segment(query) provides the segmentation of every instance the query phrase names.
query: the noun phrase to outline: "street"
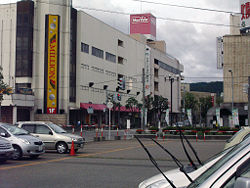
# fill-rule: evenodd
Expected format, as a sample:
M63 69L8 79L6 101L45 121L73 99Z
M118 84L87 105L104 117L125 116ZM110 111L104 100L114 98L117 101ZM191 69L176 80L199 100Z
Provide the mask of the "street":
M0 164L0 177L1 187L6 188L27 188L31 187L42 188L47 188L51 187L56 188L80 187L93 188L99 187L108 188L136 188L140 182L154 175L159 173L150 161L146 153L135 138L130 140L105 141L99 142L88 142L83 150L81 150L74 156L70 156L70 154L58 154L54 151L47 152L35 160L25 158L16 161L8 160L6 164ZM197 141L196 143L194 139L191 143L196 150L202 161L206 160L223 149L225 142L223 141ZM164 171L166 171L177 167L176 166L167 153L166 153L149 139L142 139L142 141L149 150L158 163L160 168ZM166 140L164 141L158 141L182 162L188 164L187 158L184 153L180 140Z

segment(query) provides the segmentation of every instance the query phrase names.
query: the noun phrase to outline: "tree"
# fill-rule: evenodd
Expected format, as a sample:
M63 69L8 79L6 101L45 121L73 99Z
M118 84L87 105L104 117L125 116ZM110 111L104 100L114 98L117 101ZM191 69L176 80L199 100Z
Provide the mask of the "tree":
M212 97L210 96L206 97L204 97L199 99L200 107L200 112L202 119L205 119L206 117L207 111L213 106L212 101Z
M2 73L2 69L3 70L1 66L0 67L0 121L2 120L1 115L1 106L3 99L3 95L5 94L10 95L12 92L12 88L10 88L6 83L5 84L3 80L4 78Z
M132 112L132 116L131 118L133 126L135 123L135 116L136 108L139 108L139 110L142 106L143 105L139 103L134 97L131 97L126 100L126 105L124 106Z

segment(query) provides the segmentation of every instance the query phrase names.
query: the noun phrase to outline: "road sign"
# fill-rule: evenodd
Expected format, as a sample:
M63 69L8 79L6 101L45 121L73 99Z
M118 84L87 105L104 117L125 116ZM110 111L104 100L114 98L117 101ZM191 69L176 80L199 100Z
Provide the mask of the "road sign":
M107 106L109 109L113 108L113 103L112 102L108 102L107 105Z

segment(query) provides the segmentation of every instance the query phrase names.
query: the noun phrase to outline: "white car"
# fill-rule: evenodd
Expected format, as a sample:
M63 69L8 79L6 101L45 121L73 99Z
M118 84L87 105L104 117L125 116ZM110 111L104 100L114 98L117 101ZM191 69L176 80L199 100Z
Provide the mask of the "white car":
M250 139L249 137L243 141L239 144L235 146L232 150L225 155L218 161L212 166L197 178L186 188L243 188L250 188Z
M226 149L233 146L238 143L240 143L240 142L248 137L249 137L250 133L250 127L241 127L241 129L230 138L225 145L224 149Z
M158 174L144 181L139 184L138 188L170 188L172 187L162 174ZM179 168L168 171L164 172L164 173L168 179L170 179L176 187L181 187L189 185L191 183L182 171ZM228 149L223 151L214 156L206 162L205 162L203 166L201 166L196 170L189 172L187 172L188 176L193 180L196 178L205 171L216 162L223 156L232 149L230 148Z
M74 150L76 151L81 148L83 148L85 143L85 139L80 136L69 133L66 131L61 127L51 122L33 121L27 121L25 122L17 122L16 124L17 126L26 130L31 134L37 137L38 137L44 142L46 151L47 150L57 150L58 153L65 153L71 149L72 141L74 142Z

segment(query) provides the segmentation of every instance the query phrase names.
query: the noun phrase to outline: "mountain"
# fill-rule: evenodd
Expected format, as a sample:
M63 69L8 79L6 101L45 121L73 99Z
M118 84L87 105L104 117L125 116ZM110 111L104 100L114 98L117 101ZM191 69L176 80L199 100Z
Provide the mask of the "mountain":
M223 92L223 82L219 81L215 81L217 82L205 82L191 83L190 86L190 91L209 92L214 93L215 93L219 94Z

